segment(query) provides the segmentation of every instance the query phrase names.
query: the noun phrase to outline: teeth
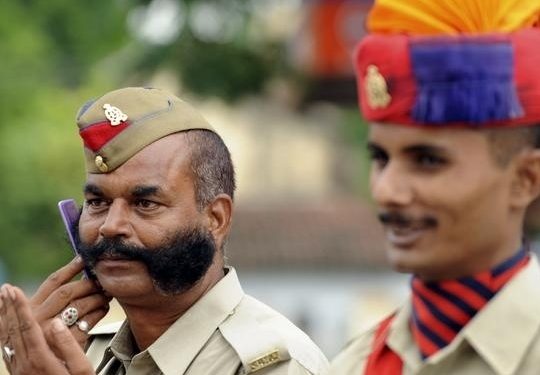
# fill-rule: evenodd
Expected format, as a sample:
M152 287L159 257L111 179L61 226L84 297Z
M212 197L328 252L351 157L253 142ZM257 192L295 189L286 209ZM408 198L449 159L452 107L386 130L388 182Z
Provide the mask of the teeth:
M423 229L409 227L405 228L401 227L387 227L387 240L392 244L399 247L405 247L413 245L421 236L424 233Z

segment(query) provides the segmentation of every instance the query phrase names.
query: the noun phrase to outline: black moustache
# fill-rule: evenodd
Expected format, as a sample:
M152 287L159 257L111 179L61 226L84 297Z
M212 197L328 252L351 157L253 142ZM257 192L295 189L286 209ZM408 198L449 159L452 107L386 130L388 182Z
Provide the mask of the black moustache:
M177 294L189 290L202 279L212 263L217 249L212 237L208 232L201 228L192 228L185 230L181 230L157 247L152 248L135 246L126 243L120 238L106 238L95 244L87 244L78 239L78 248L86 266L93 269L98 261L104 258L110 257L119 259L139 261L145 264L150 276L161 291L167 294Z
M420 218L414 218L410 216L405 215L398 212L383 212L378 215L378 218L381 223L385 225L389 225L406 228L415 227L435 227L437 224L437 219L428 216Z

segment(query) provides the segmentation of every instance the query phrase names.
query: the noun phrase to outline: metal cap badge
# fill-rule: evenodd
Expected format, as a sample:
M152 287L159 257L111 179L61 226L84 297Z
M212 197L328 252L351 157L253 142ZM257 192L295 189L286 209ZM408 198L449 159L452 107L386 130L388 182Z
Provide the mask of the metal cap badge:
M388 88L387 83L383 75L379 71L378 67L374 65L370 65L367 67L367 71L365 79L365 90L367 97L368 105L373 109L383 109L387 107L390 103L392 99L388 92Z
M86 168L89 173L109 173L113 171L146 146L161 138L173 133L196 129L214 131L210 124L190 105L172 94L163 90L147 88L123 88L106 94L99 99L87 102L79 111L77 118L77 123L80 135L83 141L86 160Z

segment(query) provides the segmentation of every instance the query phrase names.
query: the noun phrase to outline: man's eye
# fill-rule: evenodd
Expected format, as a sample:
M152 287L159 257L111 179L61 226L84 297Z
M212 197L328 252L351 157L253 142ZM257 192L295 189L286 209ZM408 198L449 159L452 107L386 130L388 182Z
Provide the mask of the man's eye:
M98 198L93 198L95 199L87 199L86 201L86 205L90 207L95 208L99 207L104 206L106 202L102 199Z
M423 168L436 168L442 166L447 163L445 159L435 155L427 154L417 155L415 162L418 165Z
M388 157L386 153L382 152L379 150L369 150L369 157L371 161L379 167L384 167L388 162Z
M88 211L98 212L107 209L108 205L108 202L104 199L100 198L94 198L90 199L87 199L85 202L86 207L90 210Z
M138 199L135 203L137 207L142 209L149 210L154 209L158 207L158 204L155 202L149 200L143 199L139 200Z

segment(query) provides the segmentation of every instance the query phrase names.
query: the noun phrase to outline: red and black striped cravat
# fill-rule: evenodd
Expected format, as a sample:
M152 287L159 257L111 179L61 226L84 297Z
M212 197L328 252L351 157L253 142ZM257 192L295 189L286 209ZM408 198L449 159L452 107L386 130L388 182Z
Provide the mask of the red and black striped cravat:
M412 334L424 360L449 344L459 332L486 303L520 270L526 265L529 259L529 252L525 247L515 255L490 271L486 271L470 277L466 277L454 280L448 280L437 282L424 282L415 276L412 280L412 300L413 304L411 324Z

